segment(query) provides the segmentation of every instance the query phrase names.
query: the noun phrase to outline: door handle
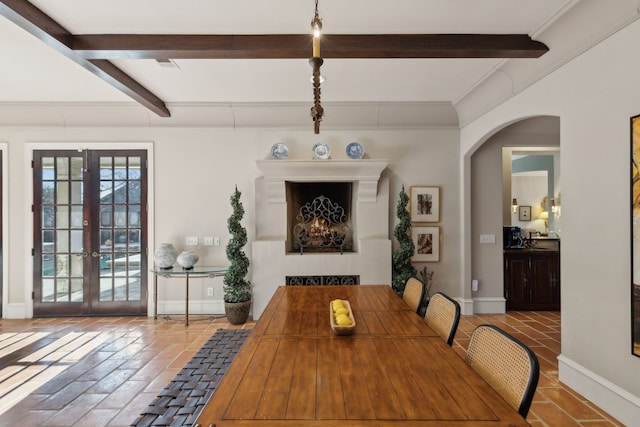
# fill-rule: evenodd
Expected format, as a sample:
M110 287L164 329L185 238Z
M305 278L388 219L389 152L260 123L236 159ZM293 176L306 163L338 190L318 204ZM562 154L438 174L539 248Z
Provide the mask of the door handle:
M98 257L99 257L99 253L98 253L94 251L94 252L91 253L91 256L95 258Z

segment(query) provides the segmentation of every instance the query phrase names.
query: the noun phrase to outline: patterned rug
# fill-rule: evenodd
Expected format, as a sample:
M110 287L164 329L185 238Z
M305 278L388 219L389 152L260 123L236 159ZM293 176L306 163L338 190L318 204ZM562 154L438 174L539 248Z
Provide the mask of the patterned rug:
M177 375L131 425L136 427L159 426L193 426L201 410L214 392L227 369L251 331L247 330L228 330L222 329L215 332L212 336Z

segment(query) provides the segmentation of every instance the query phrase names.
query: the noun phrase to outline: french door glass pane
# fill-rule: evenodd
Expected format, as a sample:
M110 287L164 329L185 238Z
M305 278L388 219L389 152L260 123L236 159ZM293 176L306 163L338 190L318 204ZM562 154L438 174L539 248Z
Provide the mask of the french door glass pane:
M79 279L75 278L77 279L71 279L71 302L82 302L83 298L83 279Z
M82 158L62 157L46 157L42 158L41 207L42 230L41 234L42 262L41 274L42 284L42 302L57 302L82 301L83 293L77 291L78 286L82 289L83 271L82 265L83 251L82 207L83 199L82 191L83 167Z
M55 294L54 296L55 288L55 283L54 279L42 279L42 302L55 302Z
M99 223L100 249L100 301L139 301L141 297L140 289L141 231L140 215L141 211L141 158L137 156L101 156L100 161L100 219Z
M56 172L55 176L58 181L69 181L69 157L57 157L56 160L57 165Z
M55 187L55 183L51 181L43 181L42 188L42 203L45 204L54 204L54 198L55 190L54 192Z
M82 182L83 176L84 165L83 164L83 159L78 157L75 157L71 158L71 174L72 180Z
M56 210L56 221L57 229L67 229L69 226L69 206L58 206Z

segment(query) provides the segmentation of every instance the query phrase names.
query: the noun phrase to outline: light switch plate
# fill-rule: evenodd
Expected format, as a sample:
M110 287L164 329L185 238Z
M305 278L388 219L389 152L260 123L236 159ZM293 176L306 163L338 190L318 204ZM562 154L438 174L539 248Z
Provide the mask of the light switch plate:
M185 245L191 246L195 246L198 245L198 237L196 236L187 236L185 240Z
M213 246L214 244L214 238L211 236L207 236L203 237L203 242L204 246Z
M495 244L496 242L496 236L491 234L489 235L480 235L480 243L483 244Z

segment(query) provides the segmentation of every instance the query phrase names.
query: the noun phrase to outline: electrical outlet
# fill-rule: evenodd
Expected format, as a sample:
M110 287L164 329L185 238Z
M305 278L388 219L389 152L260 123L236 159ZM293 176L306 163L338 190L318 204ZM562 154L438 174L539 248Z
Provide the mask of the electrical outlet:
M196 236L187 236L185 240L185 245L190 246L194 246L198 245L198 237Z
M214 238L211 236L207 236L203 237L203 242L204 246L213 246L214 244Z
M214 237L214 246L219 246L220 244L220 238L218 237Z
M213 296L214 294L214 288L212 287L208 287L207 290L207 296Z

